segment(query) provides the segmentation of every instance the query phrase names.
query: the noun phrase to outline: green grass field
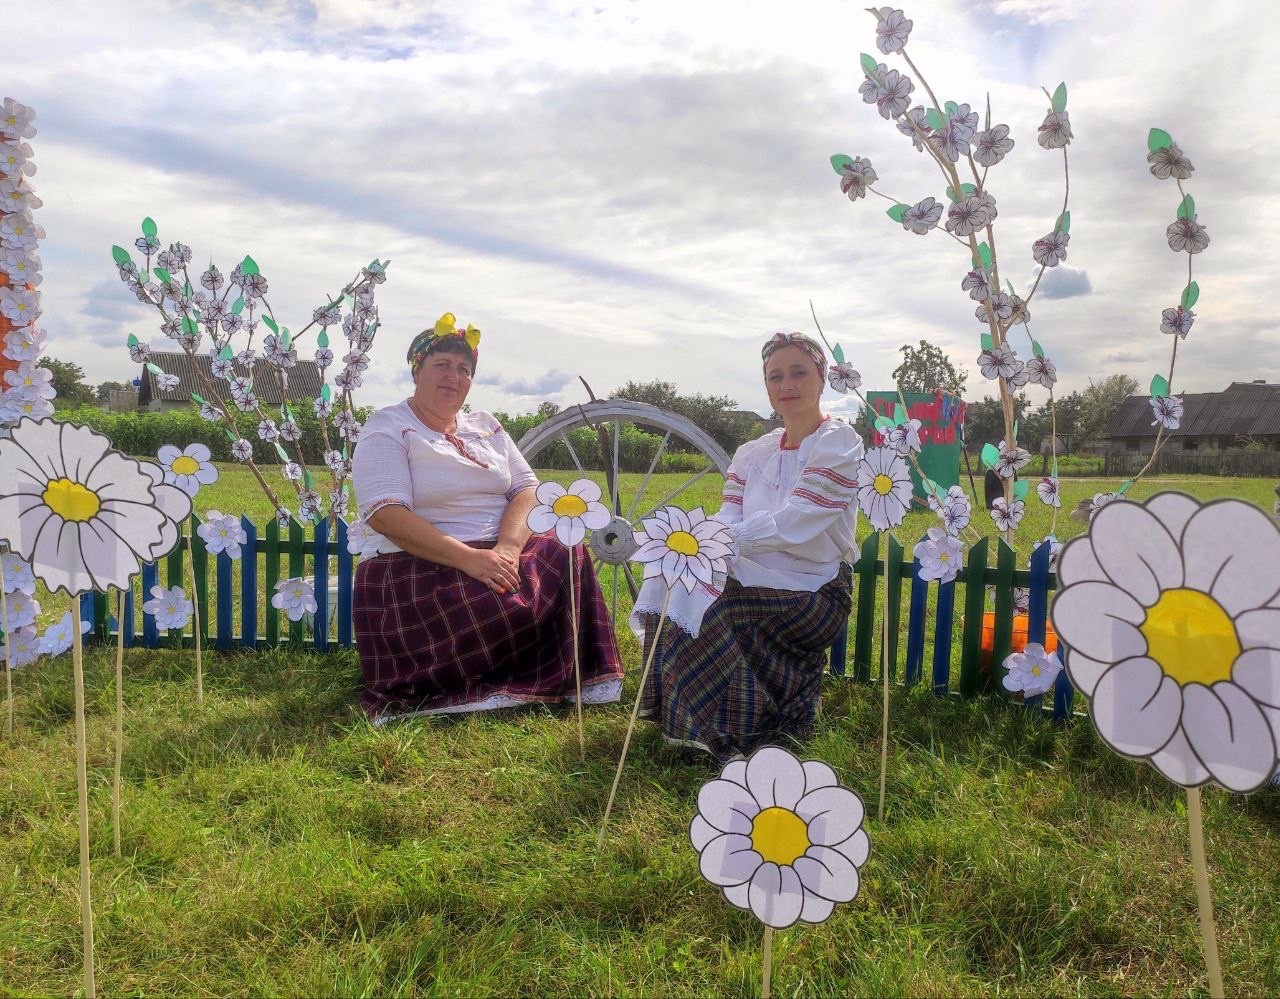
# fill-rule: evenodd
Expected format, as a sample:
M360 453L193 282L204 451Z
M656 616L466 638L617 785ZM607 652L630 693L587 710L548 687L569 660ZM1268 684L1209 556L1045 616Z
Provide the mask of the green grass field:
M355 706L360 674L354 653L315 656L295 650L206 657L206 705L194 707L191 652L131 650L126 656L123 857L112 856L110 796L114 691L110 650L87 654L91 826L99 990L104 994L239 995L743 995L759 992L760 929L700 878L685 832L709 766L672 751L646 726L636 738L603 853L594 845L638 672L638 649L626 631L620 637L629 678L622 705L587 712L587 759L579 760L572 712L541 709L372 729ZM887 821L867 821L873 845L861 895L821 926L784 930L775 940L775 995L1185 995L1205 992L1182 797L1153 770L1111 755L1083 719L1065 729L997 700L937 700L922 689L894 689ZM0 750L0 995L73 994L80 987L80 937L70 656L14 673L18 731ZM1280 993L1280 793L1235 796L1206 791L1206 832L1228 994ZM826 760L874 808L879 756L879 690L830 678L811 755ZM240 469L231 469L195 503L264 520L268 507ZM1259 480L1141 482L1134 499L1173 485L1207 497L1236 494L1270 508L1272 483ZM1032 497L1019 548L1048 533L1048 516ZM1064 508L1109 484L1090 479L1064 483ZM681 505L718 504L719 483L704 480ZM922 511L899 532L905 545L934 521ZM1061 515L1057 534L1065 540L1084 526Z

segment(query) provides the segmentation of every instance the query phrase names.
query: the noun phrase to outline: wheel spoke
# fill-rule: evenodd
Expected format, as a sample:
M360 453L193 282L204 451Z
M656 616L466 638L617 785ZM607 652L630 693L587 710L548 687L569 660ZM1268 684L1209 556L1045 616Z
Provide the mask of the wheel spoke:
M621 472L619 460L620 434L620 420L615 419L614 423L613 446L613 458L612 493L612 509L615 515L620 512L619 501L620 486L619 479Z
M633 522L633 517L648 483L671 436L672 431L668 429L643 479L626 515L627 520Z
M706 467L694 475L668 494L641 517L642 519L662 507L704 476L709 472L716 470L716 466L714 462L709 461Z
M618 566L613 566L612 592L611 601L611 619L616 629L617 619L617 607L619 587L619 578L620 574Z
M639 594L639 587L633 578L630 563L624 563L623 568L633 602L633 606Z
M577 469L582 477L586 477L585 471L569 439L568 433L566 432L561 434L560 438L564 443Z

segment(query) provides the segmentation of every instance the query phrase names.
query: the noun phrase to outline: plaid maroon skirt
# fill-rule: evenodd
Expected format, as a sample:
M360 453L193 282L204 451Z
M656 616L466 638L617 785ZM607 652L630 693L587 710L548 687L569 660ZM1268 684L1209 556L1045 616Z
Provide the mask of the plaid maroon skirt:
M401 714L466 712L537 702L573 701L576 697L572 626L568 586L569 551L551 535L533 535L520 556L521 587L515 594L498 594L460 570L401 552L361 560L355 575L354 623L364 682L362 703L371 718L380 722ZM578 639L584 704L615 701L620 697L622 668L606 605L584 546L574 548L574 585L579 618Z

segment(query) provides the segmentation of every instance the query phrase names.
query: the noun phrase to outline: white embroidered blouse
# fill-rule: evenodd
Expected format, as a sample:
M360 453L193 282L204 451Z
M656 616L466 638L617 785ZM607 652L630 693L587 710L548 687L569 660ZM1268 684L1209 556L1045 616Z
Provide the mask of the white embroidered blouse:
M495 540L509 500L519 492L538 485L536 476L494 416L484 412L458 413L456 433L450 435L430 429L418 419L406 401L376 411L363 425L353 457L352 477L360 518L365 519L387 505L404 505L444 533L465 542ZM380 554L402 550L387 538L380 539L377 549Z
M861 438L852 426L827 419L797 445L789 445L780 429L739 447L726 474L721 509L711 518L727 525L738 552L730 573L743 585L813 592L836 577L842 562L854 563L858 554L855 545L857 468L864 451ZM681 585L672 592L667 617L691 634L696 635L703 615L720 591L701 584L688 594ZM636 602L631 624L640 634L643 616L660 612L667 591L661 576L645 581Z

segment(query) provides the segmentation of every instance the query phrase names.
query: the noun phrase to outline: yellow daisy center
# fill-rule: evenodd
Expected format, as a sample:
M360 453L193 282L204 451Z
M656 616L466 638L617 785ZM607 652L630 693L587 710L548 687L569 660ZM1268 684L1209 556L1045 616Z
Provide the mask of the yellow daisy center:
M811 844L807 834L807 825L798 815L789 809L773 806L760 811L753 821L751 836L752 848L767 861L782 865L791 865L806 852Z
M876 475L873 481L873 487L877 493L883 496L889 495L892 491L894 483L892 478L884 473L881 473Z
M101 502L96 494L81 484L66 478L60 478L49 482L42 495L43 502L65 520L79 522L88 521L97 515L101 506Z
M200 466L198 461L193 457L186 455L180 455L171 462L171 469L176 474L192 475L198 471Z
M1183 686L1193 683L1207 685L1230 679L1233 665L1242 648L1229 615L1211 596L1195 589L1178 588L1165 591L1155 605L1148 610L1140 629L1148 643L1148 656L1160 665L1163 671Z
M567 494L556 499L552 506L552 511L559 517L581 517L587 510L587 503L578 496L571 494Z
M674 531L667 537L666 542L668 548L681 554L688 556L696 555L699 550L699 544L697 540L691 533L684 531Z
M1038 677L1041 675L1042 670L1040 666L1037 664L1032 666L1031 671L1030 671L1033 676Z

